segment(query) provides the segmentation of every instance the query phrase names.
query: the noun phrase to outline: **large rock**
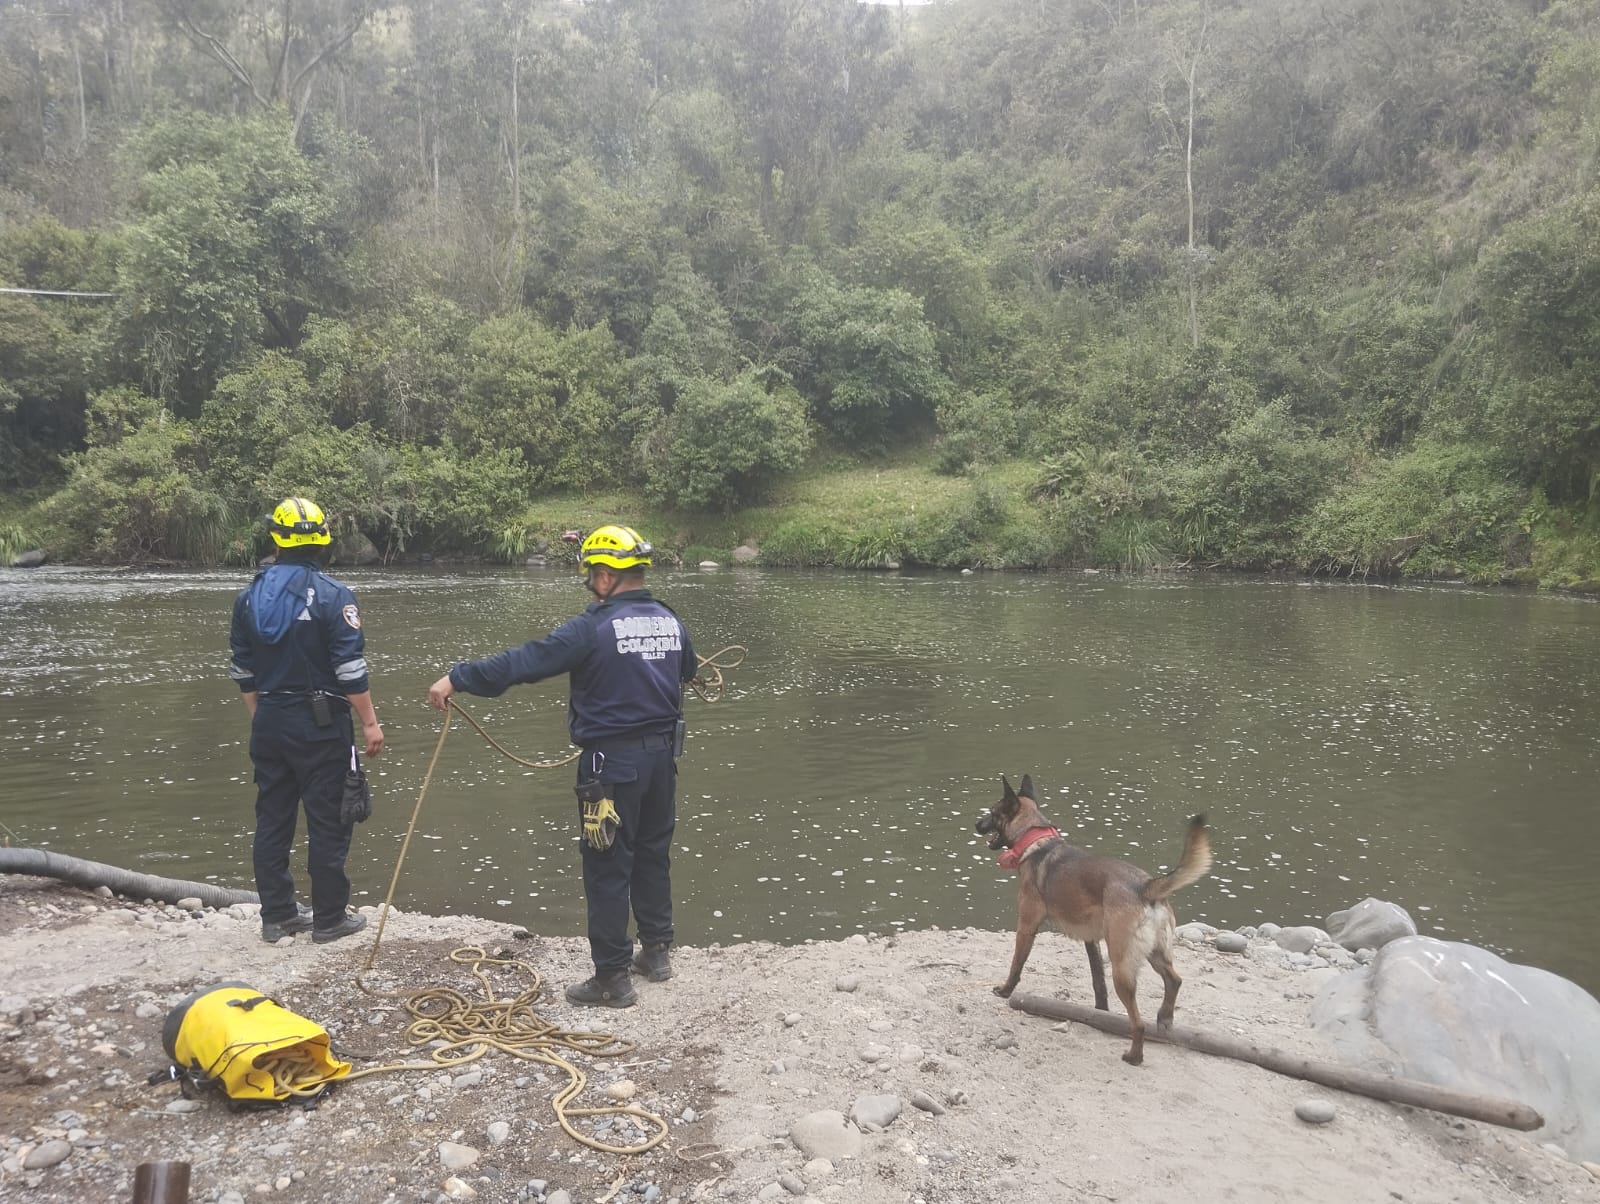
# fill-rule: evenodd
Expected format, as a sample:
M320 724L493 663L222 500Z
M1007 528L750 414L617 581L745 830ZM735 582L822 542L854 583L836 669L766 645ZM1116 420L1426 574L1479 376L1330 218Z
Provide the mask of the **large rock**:
M838 1111L822 1110L807 1114L793 1122L789 1134L792 1141L807 1159L825 1158L833 1162L859 1155L864 1145L861 1131Z
M370 565L380 563L382 559L381 553L367 536L358 531L351 534L338 536L332 543L331 558L336 564L351 565Z
M1409 913L1396 904L1369 897L1352 908L1330 914L1326 921L1327 930L1334 941L1352 952L1364 948L1379 949L1392 941L1417 934L1417 928Z
M1278 946L1292 953L1308 953L1319 944L1327 943L1329 939L1328 934L1321 929L1314 926L1297 926L1279 929L1272 938Z
M1312 1020L1348 1062L1444 1086L1514 1100L1535 1107L1546 1120L1537 1139L1558 1143L1577 1160L1600 1158L1600 1002L1576 984L1541 969L1511 963L1479 947L1411 935L1385 944L1368 967L1345 973L1323 990L1313 1006Z
M35 549L21 552L11 560L11 567L18 568L29 568L40 567L48 562L48 553L41 549Z
M731 551L731 558L734 563L742 565L752 563L758 559L759 555L758 549L748 544L742 544Z
M888 1128L900 1115L903 1106L899 1096L891 1094L863 1095L855 1100L849 1118L865 1132L873 1132Z

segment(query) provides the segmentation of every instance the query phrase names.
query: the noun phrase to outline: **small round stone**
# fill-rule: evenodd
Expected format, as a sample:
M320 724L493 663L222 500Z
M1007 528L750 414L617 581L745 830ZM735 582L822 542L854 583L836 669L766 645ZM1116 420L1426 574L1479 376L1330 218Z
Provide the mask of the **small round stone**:
M1308 1098L1297 1103L1294 1109L1295 1115L1301 1120L1309 1124L1325 1124L1335 1119L1336 1109L1333 1103L1327 1100L1318 1098Z

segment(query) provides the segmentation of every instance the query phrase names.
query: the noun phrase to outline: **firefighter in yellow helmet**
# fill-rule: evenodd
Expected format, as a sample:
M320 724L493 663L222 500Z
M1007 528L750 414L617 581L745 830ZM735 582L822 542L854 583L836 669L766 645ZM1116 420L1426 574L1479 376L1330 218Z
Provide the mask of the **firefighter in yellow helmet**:
M584 611L544 637L480 660L455 665L429 689L428 702L442 712L456 691L494 698L514 684L535 682L563 673L569 674L569 732L580 751L575 789L579 803L580 843L594 976L565 990L567 1001L584 1006L629 1007L637 1000L629 968L656 983L673 975L668 952L674 937L668 860L675 826L676 759L682 748L682 684L696 676L697 662L687 631L674 612L645 589L644 576L654 549L633 528L607 524L590 533L580 544L579 567L593 600ZM636 953L628 929L631 910L641 947Z
M360 611L351 590L321 570L332 538L322 509L306 498L284 498L266 524L278 554L236 598L230 627L231 673L251 718L250 752L257 792L253 864L261 904L262 938L271 944L309 928L316 943L336 940L363 929L367 918L347 911L351 889L345 866L355 822L344 810L347 773L359 781L358 746L370 758L379 755L385 742L371 698ZM312 908L297 903L290 859L301 805L306 815ZM361 743L355 743L352 713L361 720Z

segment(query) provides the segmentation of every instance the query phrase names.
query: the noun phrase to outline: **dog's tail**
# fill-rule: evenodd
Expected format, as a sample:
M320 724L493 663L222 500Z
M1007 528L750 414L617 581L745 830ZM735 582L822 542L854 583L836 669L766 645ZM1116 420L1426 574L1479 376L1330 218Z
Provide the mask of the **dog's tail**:
M1191 818L1182 855L1178 865L1169 873L1150 879L1142 889L1142 898L1151 903L1163 901L1176 892L1196 882L1210 871L1213 859L1209 833L1204 813Z

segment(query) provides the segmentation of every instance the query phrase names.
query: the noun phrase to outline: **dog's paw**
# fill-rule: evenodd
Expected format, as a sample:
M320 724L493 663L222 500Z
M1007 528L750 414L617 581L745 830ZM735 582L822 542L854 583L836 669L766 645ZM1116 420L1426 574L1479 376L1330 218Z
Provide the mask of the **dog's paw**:
M1131 1065L1137 1066L1142 1064L1143 1059L1142 1052L1137 1054L1130 1050L1122 1055L1122 1060Z
M1014 989L1014 985L1002 984L992 988L994 994L1002 998L1009 998Z

